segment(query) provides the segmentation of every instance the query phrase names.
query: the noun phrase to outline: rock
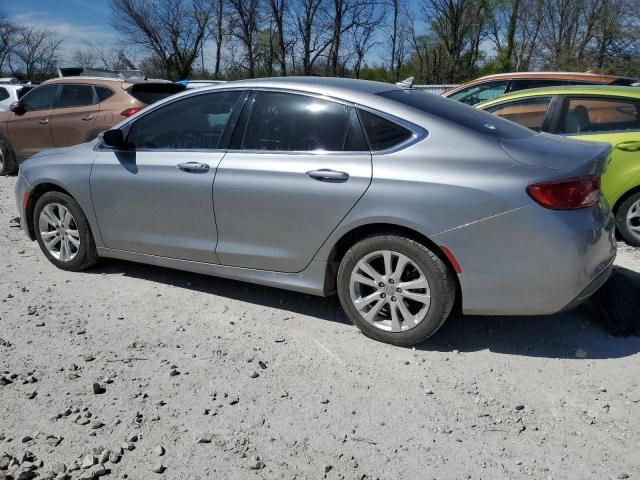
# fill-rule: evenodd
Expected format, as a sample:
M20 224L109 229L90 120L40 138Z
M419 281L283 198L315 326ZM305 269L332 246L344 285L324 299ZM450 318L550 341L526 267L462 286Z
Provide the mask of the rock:
M83 356L83 360L86 362L90 362L94 360L95 360L95 356L91 355L92 354L88 354Z
M259 373L255 371L254 371L252 372L251 372L249 376L251 377L249 378L255 378L259 377Z
M325 465L324 469L324 473L326 473L330 472L333 468L333 466L331 465Z
M76 423L80 425L88 425L90 422L91 421L87 418L81 418L77 420Z
M159 463L155 465L152 470L155 473L161 474L167 469L161 463Z
M76 372L70 372L65 376L70 380L74 380L80 378L80 374L79 376Z
M37 391L31 391L27 396L27 398L31 400L35 398L38 394Z
M131 442L134 443L138 441L139 440L139 436L136 434L132 434L127 438L127 442Z
M617 477L617 479L624 480L629 478L629 475L626 473L620 473Z
M603 386L600 386L598 390L598 391L602 393L606 393L607 392L607 388Z
M265 468L265 464L259 457L255 456L249 459L248 464L248 468L251 470L260 470L264 468Z
M4 452L0 457L0 470L6 470L8 467L13 457L6 452Z
M56 474L66 472L67 469L65 464L59 462L54 464L53 464L51 468L51 471Z
M105 424L103 422L99 421L95 421L91 424L91 428L95 430L98 429L102 428Z
M525 407L524 405L520 404L519 404L515 406L515 410L518 411L520 411L524 409Z
M124 442L121 446L122 449L125 450L131 451L135 449L135 447L134 443L128 442Z
M587 357L587 352L581 348L578 348L575 352L575 357L583 359Z
M429 388L428 387L425 391L425 394L429 395L433 395L434 393L433 389Z
M235 405L239 403L239 397L235 397L230 400L229 405Z
M97 382L92 384L92 389L94 394L104 394L106 391L107 390Z
M180 372L176 369L171 369L169 373L169 375L173 377L174 376L180 375Z
M109 456L109 462L116 464L120 462L121 458L121 455L116 454L115 452L111 452Z
M33 440L32 436L26 435L22 437L21 440L22 443L27 443Z
M82 469L87 469L91 468L95 463L96 465L96 459L94 455L89 454L84 457L81 466Z
M329 402L329 400L327 399L323 399L319 402L322 404L328 404Z
M197 444L206 444L211 443L211 438L208 436L200 436L202 437L198 437L195 442Z
M109 461L110 456L112 452L109 450L103 450L100 454L98 458L98 463L103 464L107 463L107 461Z
M158 445L153 448L153 453L158 456L162 456L165 454L165 450L163 446L159 445Z
M41 327L45 326L45 322L39 322L34 325L37 327Z
M15 480L30 480L36 477L37 474L33 469L27 468L26 469L21 466L12 474L12 478Z
M275 339L276 344L277 343L281 343L285 342L285 338L282 336L280 336Z

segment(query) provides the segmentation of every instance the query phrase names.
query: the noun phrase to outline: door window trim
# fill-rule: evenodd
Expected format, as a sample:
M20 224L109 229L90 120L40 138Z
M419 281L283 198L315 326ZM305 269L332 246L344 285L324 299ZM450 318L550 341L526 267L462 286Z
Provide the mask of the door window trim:
M51 106L43 108L33 109L28 109L24 112L26 113L40 111L53 110L55 105L57 104L60 92L60 84L44 84L46 85L41 85L31 90L24 95L20 100L22 102L24 98L27 98L30 93L36 91L40 87L47 87L52 86L57 89L54 95L54 100Z
M575 133L560 133L560 123L562 118L565 113L571 99L614 100L635 102L640 105L640 99L610 94L603 95L583 94L572 94L570 95L564 94L559 96L558 105L555 110L552 128L548 132L565 137L578 136L600 135L621 133L640 132L640 129L636 130L603 130Z

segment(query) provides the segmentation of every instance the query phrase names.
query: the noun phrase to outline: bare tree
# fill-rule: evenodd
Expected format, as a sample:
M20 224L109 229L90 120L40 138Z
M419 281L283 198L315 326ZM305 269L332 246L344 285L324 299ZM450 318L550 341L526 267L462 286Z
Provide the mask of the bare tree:
M161 65L164 75L171 78L187 78L193 69L193 64L200 52L210 19L210 10L202 0L112 0L112 25L127 37L130 42L145 48L153 53Z
M247 65L242 65L247 71L250 78L254 78L256 74L256 45L258 34L258 16L259 0L228 0L231 7L231 12L232 18L230 21L232 34L243 44L245 51L245 58Z
M18 27L10 21L2 16L0 16L0 72L2 72L5 64L10 58L12 52L14 52L18 39Z
M225 35L224 28L225 0L213 0L213 21L209 26L209 32L214 41L215 47L215 56L214 73L213 71L214 78L220 78L221 71L222 51L223 43Z
M285 16L288 12L287 4L286 0L268 0L272 20L275 31L275 41L270 44L275 46L275 50L274 54L278 61L281 75L286 77L287 73L287 60L286 56L287 48L287 42L285 38Z
M62 40L57 37L56 33L47 28L41 29L33 27L23 27L18 30L18 42L15 48L15 55L21 63L24 70L24 74L28 80L32 80L36 79L36 73L43 78L54 74L58 53Z
M296 25L302 44L302 55L303 71L304 75L312 75L314 64L331 43L331 36L328 35L329 29L323 20L321 15L325 0L293 0L293 6Z

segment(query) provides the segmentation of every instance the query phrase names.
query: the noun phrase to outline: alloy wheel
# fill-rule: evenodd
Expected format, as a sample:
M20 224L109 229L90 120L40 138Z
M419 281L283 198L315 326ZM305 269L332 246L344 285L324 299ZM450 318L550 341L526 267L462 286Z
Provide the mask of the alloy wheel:
M369 323L382 330L394 332L400 332L412 329L422 322L428 313L431 301L431 293L428 281L424 273L416 263L405 255L398 252L387 250L381 250L368 254L358 261L351 274L349 287L351 300L358 313Z
M627 213L626 220L626 224L628 229L630 233L640 240L640 199L632 204Z
M77 224L71 213L64 205L57 203L48 203L42 210L39 217L39 229L42 240L45 247L52 257L63 262L68 262L73 260L78 254L80 247L80 236Z

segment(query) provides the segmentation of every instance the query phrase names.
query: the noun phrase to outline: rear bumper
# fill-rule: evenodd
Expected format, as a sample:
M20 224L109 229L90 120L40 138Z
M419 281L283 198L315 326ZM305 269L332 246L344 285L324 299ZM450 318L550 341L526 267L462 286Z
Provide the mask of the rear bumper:
M575 305L596 291L607 279L616 254L616 244L614 232L614 220L606 201L587 209L568 211L552 211L533 204L437 235L434 240L452 251L461 265L462 273L459 277L462 293L462 311L467 314L488 315L540 315L553 314Z
M604 271L597 277L567 305L561 310L564 311L572 309L578 306L588 299L604 285L611 275L613 268L613 259L608 268Z

